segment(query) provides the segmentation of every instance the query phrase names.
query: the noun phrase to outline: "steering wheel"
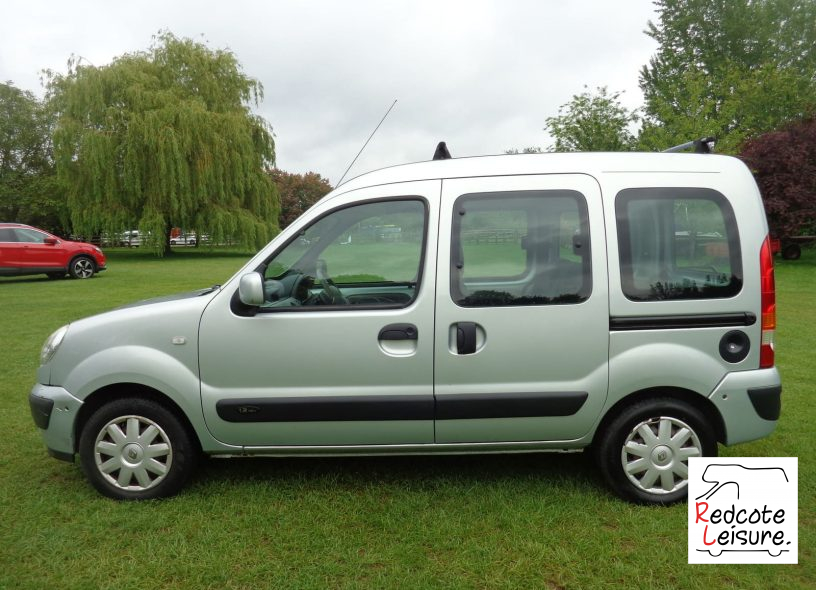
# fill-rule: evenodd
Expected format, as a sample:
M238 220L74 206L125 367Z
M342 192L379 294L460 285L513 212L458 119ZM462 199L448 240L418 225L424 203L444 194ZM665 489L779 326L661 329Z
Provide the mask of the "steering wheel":
M317 279L321 281L322 291L319 296L322 303L326 305L344 305L348 304L348 300L344 296L340 290L334 283L329 276L327 272L327 266L325 260L319 259L316 264L316 271Z
M314 283L314 278L299 272L293 283L290 293L291 298L300 305L308 304L307 302L310 298L310 290Z

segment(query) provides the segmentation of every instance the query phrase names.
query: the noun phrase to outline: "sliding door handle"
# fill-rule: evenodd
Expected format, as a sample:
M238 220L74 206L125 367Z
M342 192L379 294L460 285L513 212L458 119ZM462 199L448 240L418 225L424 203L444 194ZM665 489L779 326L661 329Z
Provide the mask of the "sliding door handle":
M463 355L472 354L476 352L477 346L477 333L476 324L472 322L460 322L456 324L457 336L457 350L458 354Z

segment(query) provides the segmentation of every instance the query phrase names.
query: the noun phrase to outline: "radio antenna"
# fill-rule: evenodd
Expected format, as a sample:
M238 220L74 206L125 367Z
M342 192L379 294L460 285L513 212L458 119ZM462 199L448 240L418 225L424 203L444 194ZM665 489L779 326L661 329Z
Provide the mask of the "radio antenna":
M349 165L348 167L341 177L340 181L338 181L337 186L341 185L344 178L365 148L368 144L383 122L388 115L396 104L398 99L395 99L394 101L366 141L360 150Z

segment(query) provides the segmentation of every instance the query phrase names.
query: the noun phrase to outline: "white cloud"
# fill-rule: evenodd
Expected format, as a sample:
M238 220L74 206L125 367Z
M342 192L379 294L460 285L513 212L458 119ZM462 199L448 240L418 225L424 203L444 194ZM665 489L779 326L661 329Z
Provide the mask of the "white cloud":
M232 49L248 74L263 82L266 97L258 110L276 130L278 166L292 172L316 171L336 182L394 98L398 104L351 171L351 177L371 168L430 158L438 140L446 140L454 156L499 153L508 148L551 144L543 129L545 120L586 85L626 91L623 102L631 108L641 104L637 75L657 47L642 31L654 13L650 0L510 1L390 1L386 0L231 2L150 0L130 4L87 0L64 2L30 1L7 4L0 27L0 78L42 95L38 74L43 67L63 71L70 54L80 55L99 66L122 54L147 48L158 29L207 41L211 47Z

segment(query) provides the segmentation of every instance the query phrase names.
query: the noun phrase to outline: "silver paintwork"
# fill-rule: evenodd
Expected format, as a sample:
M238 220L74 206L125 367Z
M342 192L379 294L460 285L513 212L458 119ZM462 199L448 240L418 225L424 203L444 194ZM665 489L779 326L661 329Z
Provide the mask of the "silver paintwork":
M240 317L233 314L229 304L235 288L225 287L205 310L200 324L199 343L201 386L201 405L209 432L220 442L231 445L262 446L302 445L411 444L434 442L434 420L348 421L270 423L237 423L224 421L216 413L216 402L229 397L252 398L350 396L411 396L430 401L434 394L434 295L437 260L436 239L428 239L422 280L416 300L408 307L400 309L287 312ZM411 195L423 197L428 201L428 228L438 227L440 180L396 185L358 191L348 201ZM394 345L378 341L379 330L393 323L410 323L417 327L418 339L407 345ZM317 215L334 207L319 206L311 211ZM266 260L256 257L257 265Z
M113 386L119 391L131 392L140 387L148 387L164 395L184 412L197 434L205 452L235 450L232 446L221 444L210 435L203 420L201 409L198 357L198 329L202 312L219 290L206 291L137 304L73 322L60 348L48 366L49 371L39 370L37 375L48 379L48 384L66 392L81 403L94 393ZM56 437L61 441L74 439L72 422ZM178 346L171 342L177 337L184 337L188 345ZM53 422L45 437L57 426ZM76 447L72 447L64 452L74 453Z
M138 304L75 322L51 361L38 369L35 393L56 401L48 430L43 433L47 446L64 453L75 452L74 425L80 404L99 391L150 387L176 404L188 418L205 452L224 455L254 454L480 452L581 448L589 444L605 412L634 392L667 386L709 399L723 418L728 445L768 435L776 424L759 418L747 398L747 388L779 385L777 370L758 370L760 324L746 328L752 351L741 363L729 364L720 358L716 346L725 329L608 332L608 316L751 312L759 316L759 249L768 229L759 194L748 169L736 159L711 155L667 154L547 154L471 158L393 167L350 180L320 201L264 248L220 288ZM422 282L416 299L407 309L260 314L252 318L234 316L229 306L241 280L315 219L335 207L383 197L418 194L429 202L429 223ZM593 292L582 304L520 308L463 309L454 305L449 296L451 202L465 191L541 190L571 188L587 196L592 236ZM728 196L738 220L745 286L736 297L715 300L632 302L621 291L614 198L621 189L664 186L709 187ZM363 423L230 424L218 419L214 403L225 397L305 396L390 394L426 397L527 391L588 391L590 399L574 417L445 421L435 426L433 421ZM459 321L474 321L480 326L477 354L466 357L455 354L450 328ZM389 323L413 323L421 338L411 343L378 342L378 331ZM181 337L188 345L173 345Z
M493 442L578 439L590 432L606 400L609 379L608 280L600 186L591 176L579 174L553 174L497 178L481 177L443 181L441 219L439 230L442 260L448 260L454 202L460 195L481 192L568 190L578 191L586 197L592 234L592 294L586 301L578 304L502 307L462 308L453 303L449 291L451 265L442 261L437 267L436 313L437 323L434 362L434 392L437 399L466 394L475 395L563 392L589 392L588 399L576 415L567 417L476 419L436 421L436 443ZM483 333L483 346L473 355L459 355L451 350L450 329L458 322L476 322Z
M77 414L83 402L61 387L35 384L31 391L33 395L54 401L54 405L47 430L42 430L42 435L47 448L65 455L71 455L76 451L74 432L74 426Z
M671 417L660 417L645 420L635 426L627 436L621 451L621 463L629 481L637 488L650 494L666 494L674 492L686 486L688 482L688 458L702 456L702 446L697 435L689 425L678 419Z
M166 476L172 466L173 452L171 441L161 426L146 417L134 415L126 415L111 420L99 432L94 443L94 453L95 465L104 479L117 488L128 491L143 491L157 486Z
M747 442L768 436L774 431L777 422L763 419L757 413L747 394L748 388L774 387L780 385L780 376L778 371L775 367L769 369L733 372L726 375L716 387L709 397L718 410L724 422L725 428L725 444L730 445Z
M252 272L241 276L239 283L239 296L242 303L251 306L261 306L264 302L264 298L263 279L260 273Z

